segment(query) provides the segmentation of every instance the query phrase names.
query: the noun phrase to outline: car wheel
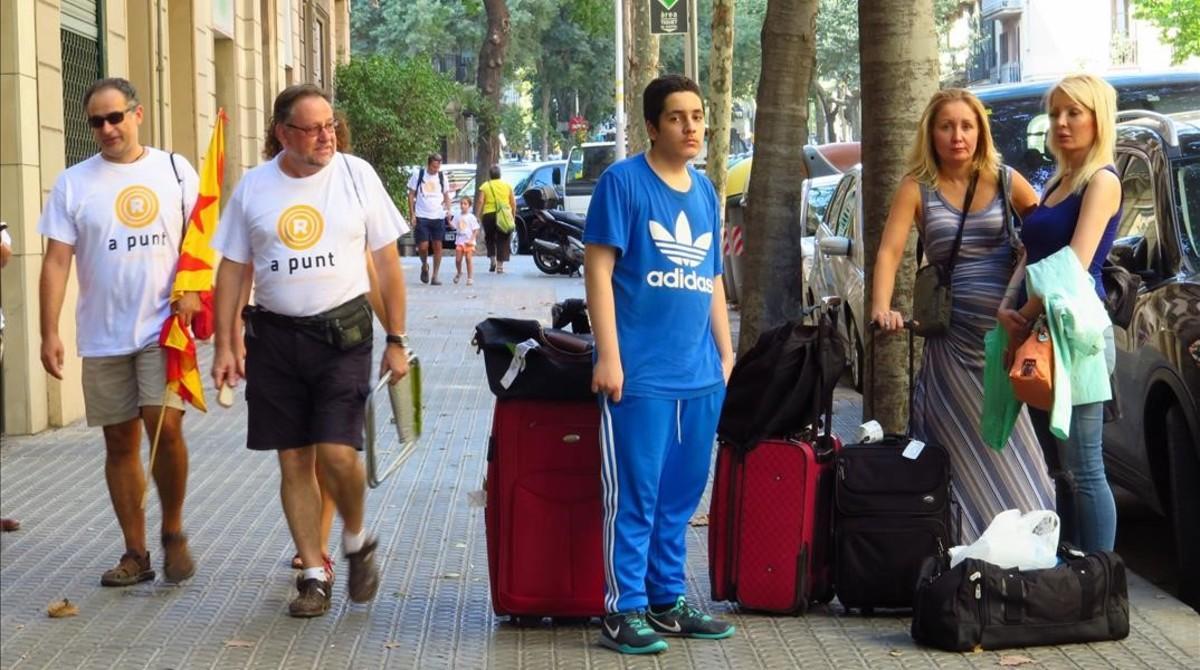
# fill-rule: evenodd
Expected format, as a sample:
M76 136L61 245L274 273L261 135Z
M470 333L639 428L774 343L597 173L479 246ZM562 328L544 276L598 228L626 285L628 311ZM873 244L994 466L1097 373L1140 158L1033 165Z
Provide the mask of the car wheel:
M1200 609L1200 491L1195 484L1200 481L1200 459L1190 435L1182 408L1177 405L1171 407L1166 414L1166 438L1169 457L1171 500L1170 514L1175 534L1178 560L1179 596L1189 606Z
M509 236L510 257L514 257L520 254L520 226L518 224Z

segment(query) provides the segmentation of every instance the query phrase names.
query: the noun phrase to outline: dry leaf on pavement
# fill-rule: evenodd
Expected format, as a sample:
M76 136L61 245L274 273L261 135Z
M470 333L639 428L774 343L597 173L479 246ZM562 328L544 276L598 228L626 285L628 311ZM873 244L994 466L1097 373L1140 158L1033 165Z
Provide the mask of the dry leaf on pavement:
M79 610L77 606L69 601L65 597L64 599L50 603L47 608L47 613L50 618L61 618L75 616L79 614Z
M251 648L255 646L255 642L251 641L243 640L235 640L227 640L224 647L243 648Z
M386 649L390 649L397 648L401 646L401 643L397 642L389 642L384 645Z
M696 527L709 526L709 518L708 514L699 514L690 519L690 525Z
M1002 655L999 660L999 665L1009 667L1014 666L1018 666L1037 663L1037 661L1026 656L1020 655Z

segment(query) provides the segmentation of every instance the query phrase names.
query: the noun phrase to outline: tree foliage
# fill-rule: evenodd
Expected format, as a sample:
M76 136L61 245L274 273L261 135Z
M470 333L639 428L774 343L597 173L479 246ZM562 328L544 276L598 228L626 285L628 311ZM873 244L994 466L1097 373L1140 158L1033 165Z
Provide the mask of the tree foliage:
M349 62L338 67L335 73L336 107L346 114L355 141L355 153L373 165L396 204L403 211L407 210L406 183L407 175L400 171L401 166L420 164L426 155L438 147L440 138L453 135L456 127L445 112L446 106L459 94L455 84L433 70L427 60L419 58L401 60L380 56L356 56Z
M1195 0L1135 0L1135 14L1137 18L1151 21L1158 27L1165 42L1172 46L1172 64L1178 64L1190 57L1200 56L1200 3Z

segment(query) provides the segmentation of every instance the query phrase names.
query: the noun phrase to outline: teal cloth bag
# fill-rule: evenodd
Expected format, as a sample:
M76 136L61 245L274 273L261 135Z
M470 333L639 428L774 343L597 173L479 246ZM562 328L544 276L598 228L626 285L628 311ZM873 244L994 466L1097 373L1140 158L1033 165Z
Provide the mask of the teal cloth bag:
M986 444L994 450L1002 451L1007 444L1023 405L1016 398L1008 377L1008 370L1004 363L1004 357L1009 341L1007 332L998 325L985 335L984 394L981 421L981 432Z

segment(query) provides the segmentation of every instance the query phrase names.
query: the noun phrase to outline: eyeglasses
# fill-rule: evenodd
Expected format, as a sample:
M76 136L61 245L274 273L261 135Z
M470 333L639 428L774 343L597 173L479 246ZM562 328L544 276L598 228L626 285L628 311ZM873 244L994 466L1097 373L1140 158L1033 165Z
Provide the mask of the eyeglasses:
M322 131L330 133L334 133L340 124L337 120L332 120L324 124L308 127L303 127L287 123L285 125L290 128L299 131L309 138L314 138L320 135Z
M93 128L98 129L102 128L105 123L115 126L121 123L124 119L125 115L132 111L136 107L132 106L123 111L112 112L106 115L88 116L87 121L88 125Z

